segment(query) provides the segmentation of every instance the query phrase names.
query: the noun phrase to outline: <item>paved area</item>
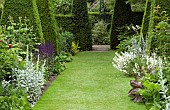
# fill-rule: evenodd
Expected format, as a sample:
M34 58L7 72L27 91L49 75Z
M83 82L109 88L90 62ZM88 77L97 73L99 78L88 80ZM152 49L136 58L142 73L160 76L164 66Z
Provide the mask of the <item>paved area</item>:
M92 51L101 51L99 52L109 51L110 49L110 45L93 45L92 47Z

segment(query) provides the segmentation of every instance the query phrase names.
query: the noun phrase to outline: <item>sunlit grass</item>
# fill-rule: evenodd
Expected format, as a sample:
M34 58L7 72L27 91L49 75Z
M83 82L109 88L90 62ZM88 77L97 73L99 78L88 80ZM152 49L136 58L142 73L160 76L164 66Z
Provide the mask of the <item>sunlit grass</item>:
M37 103L33 109L34 110L146 110L144 105L143 104L139 104L133 103L127 95L127 93L130 89L129 80L132 78L129 78L125 77L123 73L121 73L112 66L112 59L114 55L114 51L109 51L111 52L81 52L77 54L74 58L73 62L67 64L67 69L59 76L58 77L56 81L54 81L47 91L46 91Z

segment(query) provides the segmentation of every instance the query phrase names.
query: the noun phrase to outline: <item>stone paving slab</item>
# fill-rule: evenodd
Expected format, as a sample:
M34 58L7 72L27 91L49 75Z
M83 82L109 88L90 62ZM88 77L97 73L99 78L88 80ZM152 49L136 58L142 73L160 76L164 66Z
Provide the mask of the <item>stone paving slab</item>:
M93 45L92 47L92 51L101 51L102 52L111 50L110 49L110 45Z

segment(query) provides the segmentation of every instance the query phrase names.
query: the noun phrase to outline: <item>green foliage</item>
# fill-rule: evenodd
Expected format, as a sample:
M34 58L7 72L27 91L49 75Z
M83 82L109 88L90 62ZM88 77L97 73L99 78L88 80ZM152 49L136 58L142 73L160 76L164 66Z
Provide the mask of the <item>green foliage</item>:
M158 0L154 0L157 1L155 3L157 7L159 4L160 8L160 11L167 11L165 12L170 13L170 8L169 10L170 5L170 3L169 5L170 0L160 0L162 1Z
M131 5L133 13L134 12L140 12L138 11L143 12L144 12L146 4L146 0L128 0L128 1Z
M98 12L100 7L100 3L99 0L96 0L92 3L88 3L88 8L90 12ZM109 12L113 11L113 5L115 0L103 0L104 4L104 10L101 11Z
M53 71L55 74L59 74L65 70L66 68L66 67L63 63L58 61L59 57L58 59L58 55L55 59L55 64L53 70Z
M155 28L154 26L153 31L154 33L152 34L151 47L151 52L155 51L158 55L163 56L164 56L168 57L170 54L169 48L168 48L170 45L170 37L169 39L170 31L169 14L165 11L160 11L159 7L158 6L155 10L155 21L158 23L155 23Z
M69 53L67 53L63 51L64 52L60 52L60 54L55 57L55 62L53 72L59 74L65 70L66 69L65 62L71 62L72 60L72 55Z
M158 55L163 56L164 56L168 57L170 54L170 49L169 51L170 43L170 36L169 38L170 34L170 24L168 22L162 21L158 23L155 28L151 44L151 49L152 53L154 50Z
M79 48L81 47L77 46L79 45L75 43L77 42L73 41L72 44L71 48L72 52L72 55L75 55L78 51L79 53Z
M140 35L138 35L140 28L141 27L137 25L135 26L131 25L129 26L123 26L117 29L118 32L119 30L120 36L119 34L118 38L120 41L120 42L116 48L118 49L116 50L120 52L123 51L121 52L127 51L128 51L128 50L132 45L135 40L137 40L138 43L140 39Z
M142 84L144 88L139 91L139 94L143 96L145 102L148 109L150 110L152 108L156 108L156 110L159 110L161 105L160 104L161 96L159 92L160 92L161 87L158 83L158 75L156 74L152 75L150 74L146 74L144 78L142 80Z
M9 16L13 17L13 18L15 22L19 22L19 17L25 18L25 17L30 20L30 25L33 26L33 30L35 34L36 32L36 37L38 37L38 38L42 40L40 41L38 42L42 42L43 36L40 20L37 7L35 1L36 0L6 0L4 6L3 13L2 17L1 22L2 25L6 25L8 26L11 24L8 22L8 18Z
M9 80L11 75L12 75L12 68L18 67L18 62L19 58L17 54L16 53L16 48L12 48L10 49L8 48L8 44L4 42L0 42L0 78L3 79Z
M19 110L31 110L29 103L27 99L27 95L25 93L25 89L23 89L19 87L16 86L15 80L5 81L7 80L2 80L0 84L0 91L1 89L0 96L0 106L1 104L0 109L3 110L12 110L10 109L14 110L12 109Z
M56 13L58 14L62 13L60 14L68 14L72 12L72 0L58 0L56 3Z
M59 48L59 52L63 52L62 51L71 53L71 49L72 41L74 40L73 35L72 33L66 31L64 32L59 33L59 42L58 46Z
M74 27L74 32L73 32L75 39L76 43L78 43L80 47L81 50L91 50L92 48L91 30L90 27L88 17L87 3L86 0L73 0L73 14L75 15L74 20L74 24L77 24Z
M54 3L50 0L36 0L36 5L37 3L38 10L40 17L42 27L42 31L44 36L45 42L53 42L53 44L54 44L57 51L58 53L58 28L57 23L55 17L53 5L52 3Z
M109 33L107 31L107 24L103 22L105 21L99 21L98 23L94 24L94 26L92 30L92 38L93 44L109 44L110 40L109 42Z
M74 16L72 15L56 15L56 20L58 24L59 28L59 32L61 28L62 31L68 31L72 33L74 32L74 24L73 19L74 21Z
M72 55L70 53L64 52L60 52L60 54L58 56L59 59L57 59L61 62L71 62L72 60Z
M19 54L23 55L25 51L26 53L26 45L30 45L30 49L33 53L35 51L39 44L41 40L41 38L37 37L33 30L33 28L31 24L30 25L30 20L26 18L22 18L20 17L18 18L19 22L14 21L13 17L9 17L8 26L1 26L1 30L0 33L2 38L0 39L3 40L5 42L9 44L13 44L13 47L15 47L19 48Z
M23 19L19 18L19 23L14 22L12 18L13 17L10 17L9 24L8 26L1 26L0 33L0 41L1 39L0 46L0 58L1 64L0 68L1 78L5 78L5 79L9 77L12 73L12 68L14 68L18 67L23 66L23 61L21 61L25 58L26 54L26 45L30 45L30 50L34 52L35 51L38 44L39 44L40 38L36 37L34 33L33 34L33 29L30 25L29 22L31 22L27 19Z

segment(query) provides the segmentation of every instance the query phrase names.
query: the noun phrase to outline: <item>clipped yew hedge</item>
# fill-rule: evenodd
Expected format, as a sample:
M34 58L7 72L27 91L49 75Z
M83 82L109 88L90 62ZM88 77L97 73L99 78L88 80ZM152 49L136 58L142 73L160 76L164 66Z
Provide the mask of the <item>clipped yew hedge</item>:
M26 18L30 20L30 23L33 27L37 37L43 38L43 36L41 24L38 11L37 6L35 0L6 0L4 6L3 12L1 20L1 24L4 25L8 25L8 21L9 21L8 17L10 16L13 17L14 22L19 22L19 17L24 17L22 18L28 17Z
M53 2L50 0L36 0L37 5L39 14L40 16L41 23L42 29L43 35L44 33L44 38L46 42L53 42L54 45L55 43L56 48L58 48L57 43L58 45L57 41L58 37L58 28L57 23L55 17L54 9L53 6Z
M72 11L74 15L74 21L73 21L75 25L74 28L74 33L73 33L75 37L76 43L77 41L79 45L81 49L82 50L90 50L92 49L92 45L91 30L89 23L88 17L87 2L86 0L73 0L73 11Z
M68 15L56 15L56 19L59 27L60 29L61 27L62 31L68 31L74 33L74 27L73 29L74 25L74 21L73 23L74 19L74 15L70 15L72 14Z
M128 26L131 22L132 18L132 13L131 9L130 4L127 4L126 5L125 0L115 0L114 3L113 9L114 7L114 9L112 17L111 28L110 41L110 45L111 49L116 49L116 47L119 43L118 36L119 32L117 31L117 27L120 27L126 25L124 24L128 24Z

